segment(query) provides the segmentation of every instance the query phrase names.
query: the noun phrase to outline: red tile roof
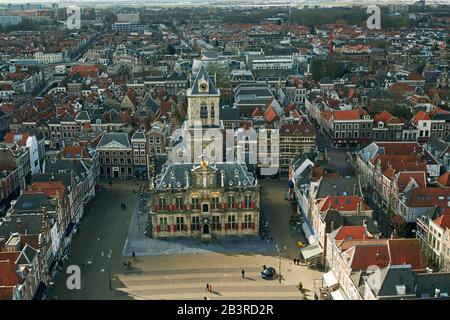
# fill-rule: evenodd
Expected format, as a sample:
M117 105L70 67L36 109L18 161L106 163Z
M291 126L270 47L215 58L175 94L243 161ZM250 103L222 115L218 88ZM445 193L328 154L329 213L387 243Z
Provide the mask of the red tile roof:
M315 136L315 129L314 127L310 125L305 123L300 123L302 124L284 124L280 127L279 131L280 135L284 135L305 136Z
M421 110L421 111L418 112L413 118L413 122L417 124L420 121L430 120L430 118L428 114Z
M335 237L335 241L344 240L348 240L357 239L361 240L367 238L368 238L366 231L366 227L364 226L343 226L339 228L337 233Z
M337 120L357 120L361 118L361 114L358 108L353 110L335 110L334 113L334 119Z
M85 147L77 146L72 146L68 147L65 147L62 151L62 155L64 158L77 159L86 158L90 158L90 156L86 148Z
M272 104L270 104L266 110L265 114L264 115L268 123L271 123L275 121L279 118Z
M421 249L420 244L418 239L388 239L388 246L390 258L391 265L399 265L410 264L413 270L424 270L425 266Z
M0 301L11 300L13 299L13 292L14 286L4 286L0 284Z
M408 155L415 154L419 153L422 149L420 145L416 142L376 142L375 144L380 148L384 148L384 154L387 155Z
M437 181L441 187L450 187L450 172L446 172L439 177Z
M39 191L45 194L46 196L50 197L59 196L60 200L61 199L65 196L67 190L62 181L43 181L41 182L33 182L31 186L31 191Z
M358 205L361 205L360 210L371 210L370 208L364 201L361 197L355 196L329 196L322 200L318 206L320 211L324 212L328 210L347 211L358 211Z
M447 197L450 197L450 188L442 188L436 187L434 188L414 188L411 193L408 204L409 207L432 207L436 206L436 207L444 209L448 207L448 201Z
M366 244L368 245L357 245L346 251L351 255L350 266L352 270L366 270L370 266L377 266L381 269L388 266L390 261L389 253L388 248L386 244L380 245Z
M22 280L16 271L16 266L15 261L10 260L6 260L2 257L0 260L0 285L3 286L13 286L21 283L23 281Z
M393 83L389 88L390 91L397 92L414 92L414 88L410 85L405 83Z
M7 132L4 138L5 143L10 144L17 143L18 145L25 146L28 138L29 138L29 134L28 132L20 133L10 131L8 132Z
M384 110L383 111L374 116L374 123L376 124L381 121L382 122L387 123L387 121L391 119L393 116L388 111Z
M251 116L254 117L259 116L263 116L263 114L259 107L256 107L254 111L252 112Z
M443 214L433 221L435 222L435 223L443 229L449 228L450 230L450 213L446 213L444 214Z
M398 190L400 193L403 192L406 187L410 182L412 180L413 180L422 188L426 187L426 175L424 171L417 172L411 171L403 171L398 173Z

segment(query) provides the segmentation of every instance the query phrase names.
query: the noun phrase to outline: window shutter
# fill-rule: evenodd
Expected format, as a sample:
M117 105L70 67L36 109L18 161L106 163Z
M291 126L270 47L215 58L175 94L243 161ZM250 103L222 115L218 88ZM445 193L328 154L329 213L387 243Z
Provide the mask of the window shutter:
M187 232L187 224L184 224L184 231Z
M158 224L156 230L158 234L160 231L160 224L159 226Z
M245 226L244 227L244 223L241 223L241 229L243 230Z
M227 209L227 203L223 203L223 208L226 209Z
M227 231L228 229L228 223L225 223L224 230Z
M252 200L251 205L252 210L254 207L255 209L255 204Z
M242 201L241 208L245 208L245 203L246 202Z

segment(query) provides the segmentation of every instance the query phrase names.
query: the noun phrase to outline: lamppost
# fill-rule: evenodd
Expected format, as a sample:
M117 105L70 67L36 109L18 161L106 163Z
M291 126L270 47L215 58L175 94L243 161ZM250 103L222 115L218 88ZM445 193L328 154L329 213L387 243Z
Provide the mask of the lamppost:
M283 249L284 253L286 250L286 246L283 246L283 248L281 248L276 244L276 249L278 253L279 257L279 283L281 284L282 275L281 272L281 257L282 249Z

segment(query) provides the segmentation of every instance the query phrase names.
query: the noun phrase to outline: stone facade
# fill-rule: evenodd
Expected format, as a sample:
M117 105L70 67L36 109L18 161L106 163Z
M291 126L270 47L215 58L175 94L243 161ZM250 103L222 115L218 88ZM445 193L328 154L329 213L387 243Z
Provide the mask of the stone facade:
M255 236L259 234L260 192L260 188L256 181L243 165L235 163L220 163L209 165L203 160L201 165L185 164L171 164L163 169L162 173L156 177L156 181L152 185L152 198L149 218L152 226L152 234L153 238L178 237L199 237L208 240L215 236Z

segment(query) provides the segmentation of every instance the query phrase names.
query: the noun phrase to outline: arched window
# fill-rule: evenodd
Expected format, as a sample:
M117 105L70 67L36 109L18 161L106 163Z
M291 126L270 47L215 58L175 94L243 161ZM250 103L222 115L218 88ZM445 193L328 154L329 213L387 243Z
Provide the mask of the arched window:
M201 106L200 113L200 118L203 119L207 119L208 117L208 112L206 104L202 104Z
M212 105L211 108L211 118L214 119L215 117L215 112L214 105Z

